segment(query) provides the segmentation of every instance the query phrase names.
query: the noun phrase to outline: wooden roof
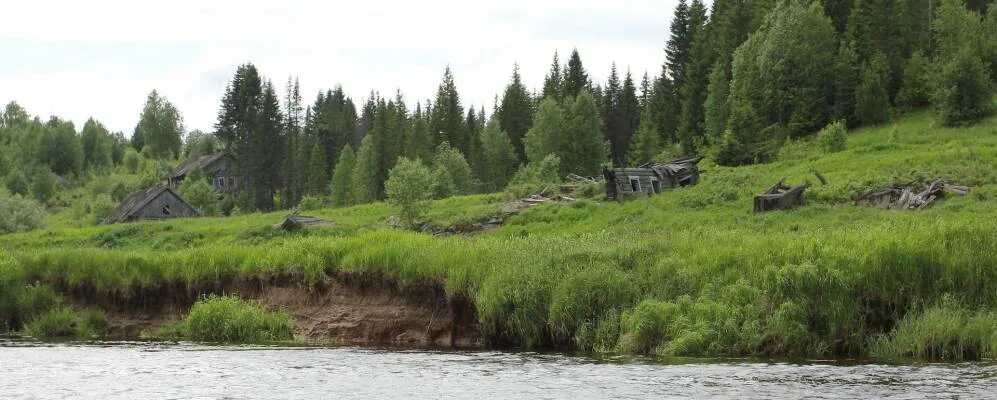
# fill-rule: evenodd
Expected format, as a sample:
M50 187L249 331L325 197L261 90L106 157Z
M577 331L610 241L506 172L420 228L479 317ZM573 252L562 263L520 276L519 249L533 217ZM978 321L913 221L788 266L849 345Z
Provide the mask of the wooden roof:
M184 177L191 171L196 168L204 170L212 164L229 155L223 153L219 153L217 154L203 155L196 158L187 159L169 174L170 178Z
M191 205L174 191L170 188L166 186L159 186L146 189L133 193L123 201L119 207L101 222L105 224L109 224L123 222L127 221L129 217L139 211L150 202L165 192L167 192L181 202L197 212L195 207Z

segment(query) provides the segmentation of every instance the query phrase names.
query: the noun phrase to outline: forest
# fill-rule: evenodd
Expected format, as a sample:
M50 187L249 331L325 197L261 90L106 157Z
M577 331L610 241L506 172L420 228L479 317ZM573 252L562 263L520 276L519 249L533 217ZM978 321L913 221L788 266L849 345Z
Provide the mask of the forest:
M656 76L639 76L613 67L603 82L585 68L577 49L564 62L556 51L541 88L530 88L513 65L510 81L491 108L462 104L450 67L446 68L435 99L409 102L400 91L387 97L373 91L361 104L346 96L341 86L320 92L309 105L303 100L296 77L279 88L251 63L239 67L225 89L214 132L185 131L181 111L154 90L149 95L132 135L109 131L93 117L78 132L73 123L54 116L46 120L32 116L14 101L6 106L0 119L0 166L10 211L2 231L13 232L40 227L46 208L78 223L96 223L129 193L162 182L164 174L183 159L222 151L232 153L255 185L238 198L215 198L208 185L194 180L181 190L208 215L295 208L304 201L307 208L363 204L387 198L385 183L395 165L429 170L433 198L529 187L573 173L585 176L599 175L604 166L634 165L694 154L707 155L719 165L735 166L770 162L786 144L810 138L836 121L850 129L881 124L913 110L930 107L942 127L973 124L989 113L997 67L997 10L986 1L749 1L716 1L709 10L702 1L682 1L676 7L665 46L665 59Z

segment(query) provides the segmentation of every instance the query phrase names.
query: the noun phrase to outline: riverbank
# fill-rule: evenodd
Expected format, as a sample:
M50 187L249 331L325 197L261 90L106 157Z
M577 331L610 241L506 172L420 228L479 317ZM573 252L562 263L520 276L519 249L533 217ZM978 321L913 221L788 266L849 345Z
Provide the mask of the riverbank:
M564 348L613 353L701 356L907 357L950 360L997 358L997 337L986 327L997 325L997 232L997 116L969 128L950 129L931 126L931 116L920 112L894 124L850 133L846 151L825 155L811 142L793 143L772 163L731 169L706 163L700 184L622 203L593 200L535 206L505 220L502 226L477 235L444 237L392 228L389 223L399 210L383 203L307 212L332 222L333 226L290 233L270 228L284 216L278 213L79 228L57 228L0 238L18 272L17 282L52 286L72 300L77 287L110 299L141 303L162 297L162 291L141 292L143 288L181 292L188 303L215 288L231 287L274 308L283 305L303 316L296 327L340 301L360 307L366 302L385 306L363 318L386 321L398 314L414 316L396 330L371 336L445 344L446 334L403 333L436 324L433 311L446 311L452 298L466 299L478 331L477 340L489 347ZM917 185L938 178L973 187L968 195L946 197L928 209L913 211L886 210L853 204L855 194L884 187ZM507 200L501 193L447 199L432 203L429 219L455 224L489 218ZM813 179L816 169L829 181L809 188L802 208L753 215L751 198L783 177L794 184ZM345 300L316 289L345 276L384 277L398 288L377 294L348 286L342 291L360 293ZM299 289L252 290L254 278L294 276ZM331 321L315 328L365 326L358 320ZM445 306L388 307L417 298Z

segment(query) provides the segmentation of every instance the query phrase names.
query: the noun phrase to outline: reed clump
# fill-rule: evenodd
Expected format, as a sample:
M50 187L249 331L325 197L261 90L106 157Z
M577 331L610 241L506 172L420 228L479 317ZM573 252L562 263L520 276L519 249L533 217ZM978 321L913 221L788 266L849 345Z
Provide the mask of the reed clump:
M285 311L267 311L259 303L242 299L234 296L223 296L211 295L195 303L186 317L175 325L166 327L147 336L184 338L197 341L235 343L260 343L293 340L293 319Z

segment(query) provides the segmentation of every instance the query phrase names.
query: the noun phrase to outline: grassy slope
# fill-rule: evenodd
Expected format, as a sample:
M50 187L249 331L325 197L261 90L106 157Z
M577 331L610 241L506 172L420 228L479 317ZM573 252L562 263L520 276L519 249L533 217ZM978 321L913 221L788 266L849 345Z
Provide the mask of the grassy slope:
M520 345L570 345L595 349L687 355L790 354L868 354L872 337L885 332L906 315L913 319L922 308L944 301L969 312L997 309L997 116L969 128L951 129L932 126L930 114L918 113L886 126L852 132L847 151L823 156L809 143L795 143L785 150L781 162L733 169L706 164L700 185L622 204L592 201L536 207L508 220L499 230L475 237L439 238L387 228L385 220L398 211L383 203L310 213L337 222L332 229L287 235L267 228L281 218L280 213L82 228L61 228L0 237L0 245L20 261L30 280L86 282L103 288L155 283L164 279L190 281L238 273L302 268L312 279L321 279L327 266L348 270L382 270L404 279L432 277L446 280L448 289L467 293L475 299L484 330L492 339ZM849 200L856 192L896 184L926 181L937 176L975 187L969 196L949 199L926 211L902 212L856 207ZM821 171L831 182L807 191L807 205L793 211L751 214L751 197L785 176L789 182L815 181L813 169ZM441 224L479 218L498 212L503 196L481 195L436 201L431 218ZM997 357L997 339L975 344L985 356ZM886 355L925 354L898 350Z

